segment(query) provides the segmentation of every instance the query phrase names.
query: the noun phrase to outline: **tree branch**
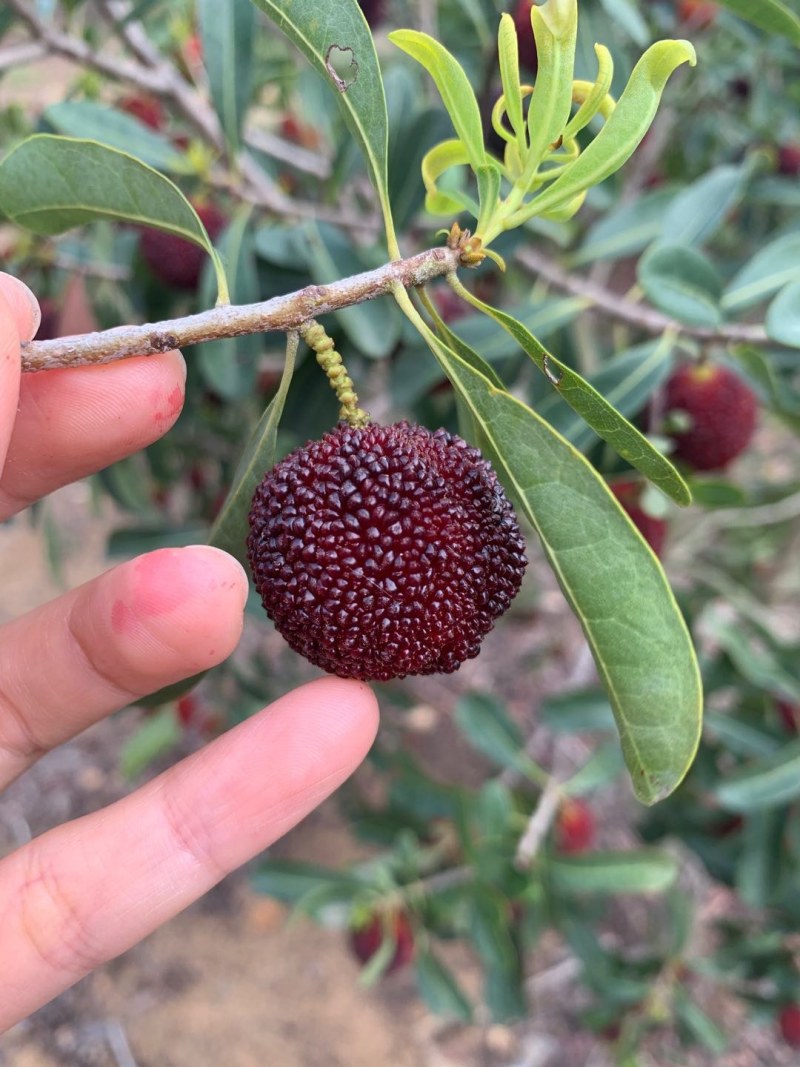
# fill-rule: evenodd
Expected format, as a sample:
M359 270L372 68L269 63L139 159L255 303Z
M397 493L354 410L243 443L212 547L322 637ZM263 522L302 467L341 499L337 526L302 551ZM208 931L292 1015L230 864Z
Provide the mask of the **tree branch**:
M525 248L517 253L517 262L558 289L575 296L585 298L601 313L653 334L660 334L666 331L673 331L707 343L746 343L758 345L777 344L768 337L763 326L747 324L730 324L716 328L691 326L675 320L648 306L640 305L584 277L569 274L555 262L536 250Z
M100 365L139 355L149 355L218 338L272 331L288 332L299 328L310 319L389 293L399 286L406 288L419 286L436 277L454 272L457 268L460 251L438 246L405 260L395 261L372 271L366 272L325 285L312 285L296 292L251 305L225 305L179 319L152 324L123 326L79 336L22 344L22 371L29 372L85 365Z

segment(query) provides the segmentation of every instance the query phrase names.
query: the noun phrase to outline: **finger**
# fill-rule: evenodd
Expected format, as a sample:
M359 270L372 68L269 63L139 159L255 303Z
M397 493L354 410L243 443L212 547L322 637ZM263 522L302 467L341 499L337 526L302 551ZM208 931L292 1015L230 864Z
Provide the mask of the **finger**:
M0 788L12 780L44 752L131 701L224 661L236 645L241 632L248 581L240 565L230 556L212 547L157 550L120 566L89 583L0 628Z
M0 471L2 471L10 436L16 416L20 376L20 359L19 344L21 339L30 339L38 328L40 317L38 305L32 293L22 282L10 275L0 272Z
M0 1033L103 962L123 952L286 832L340 785L366 755L377 729L377 707L371 691L361 683L326 677L296 690L127 798L106 809L42 836L0 864L0 957L15 964L0 971Z
M175 423L184 403L186 365L179 351L160 355L129 359L104 366L56 370L24 375L20 386L19 409L0 484L0 522L55 489L102 468L156 441Z

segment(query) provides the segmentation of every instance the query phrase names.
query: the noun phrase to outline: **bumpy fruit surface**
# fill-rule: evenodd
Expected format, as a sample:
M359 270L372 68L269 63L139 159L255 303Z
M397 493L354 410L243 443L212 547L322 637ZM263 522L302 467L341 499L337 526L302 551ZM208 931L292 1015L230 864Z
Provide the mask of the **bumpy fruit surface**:
M520 65L530 73L535 74L538 69L538 57L537 48L532 28L531 15L531 10L534 5L532 0L519 0L514 11L514 22L517 33Z
M142 231L140 242L140 250L143 258L154 275L168 286L188 291L196 291L207 254L200 246L176 236L156 229L149 228ZM212 203L204 204L193 204L212 241L218 237L227 224L227 216Z
M568 799L562 806L558 814L555 827L555 842L557 851L561 853L579 853L590 849L594 843L595 837L595 819L591 808L583 801L579 799Z
M399 911L389 919L390 930L395 944L395 951L384 973L391 973L408 965L413 960L415 943L413 930L407 915ZM353 954L365 965L379 950L387 933L381 916L375 915L363 926L350 932L350 942Z
M800 1005L796 1004L788 1004L781 1009L778 1019L779 1028L784 1041L790 1046L796 1048L800 1048Z
M322 438L295 451L266 474L254 496L250 514L249 557L255 584L266 610L292 648L329 673L372 681L456 670L464 660L478 655L481 641L518 592L526 564L524 543L514 512L489 464L460 438L442 429L435 431L403 422L354 428L343 422Z
M666 538L668 528L665 520L650 515L641 508L640 503L642 483L632 480L621 480L611 484L609 487L623 508L657 556L661 556Z
M691 418L691 427L684 432L674 432L675 450L674 454L696 470L702 471L722 469L746 449L752 438L756 427L758 403L755 395L748 385L732 371L724 366L683 364L670 378L666 387L666 412L683 411Z

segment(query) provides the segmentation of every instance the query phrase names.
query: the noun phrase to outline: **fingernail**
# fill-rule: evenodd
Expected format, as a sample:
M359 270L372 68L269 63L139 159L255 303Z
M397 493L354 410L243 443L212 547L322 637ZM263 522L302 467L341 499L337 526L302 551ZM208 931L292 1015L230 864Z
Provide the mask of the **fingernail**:
M17 278L4 272L0 272L0 291L7 298L15 312L18 307L28 305L30 310L29 320L20 324L20 333L24 335L21 340L31 340L35 335L41 322L41 312L39 304L34 294L27 285Z

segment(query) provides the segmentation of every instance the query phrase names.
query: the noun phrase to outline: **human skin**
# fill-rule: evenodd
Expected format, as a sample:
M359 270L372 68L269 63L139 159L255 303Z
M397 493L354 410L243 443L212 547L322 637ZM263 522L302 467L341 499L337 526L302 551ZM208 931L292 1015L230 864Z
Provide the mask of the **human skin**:
M112 806L51 830L0 860L0 1034L98 966L125 951L294 826L351 774L372 745L377 727L377 705L371 690L362 683L327 677L298 688ZM4 788L46 752L139 697L222 662L234 649L241 633L248 578L230 555L206 546L154 551L127 562L0 628L0 789ZM140 449L166 433L181 413L186 367L179 352L128 360L106 366L20 375L20 342L35 335L39 312L33 295L17 280L0 272L0 522L46 494Z

